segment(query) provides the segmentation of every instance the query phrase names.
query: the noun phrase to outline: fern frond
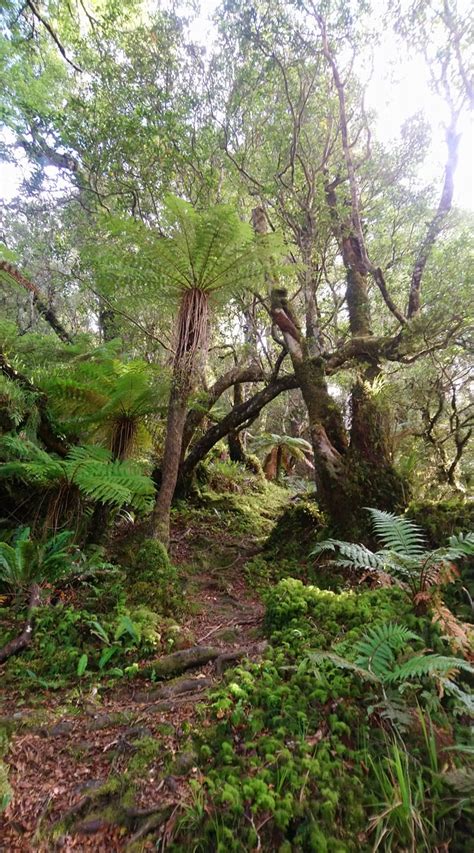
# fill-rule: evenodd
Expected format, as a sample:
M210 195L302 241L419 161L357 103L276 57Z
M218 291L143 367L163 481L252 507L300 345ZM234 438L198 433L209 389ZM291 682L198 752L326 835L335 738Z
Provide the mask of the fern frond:
M464 691L454 682L449 679L443 679L443 688L445 692L454 696L469 715L474 718L474 696L472 693L468 693ZM474 753L474 746L470 748Z
M374 532L381 541L386 549L396 553L412 557L421 557L426 547L425 541L421 529L408 518L397 516L391 513L371 508L367 508L371 515Z
M339 668L352 672L364 680L380 683L380 678L374 673L354 662L340 656L335 653L322 651L309 651L307 659L316 666L320 663L328 661Z
M83 493L93 500L119 507L129 504L140 511L145 512L151 510L155 488L150 478L142 473L137 465L119 460L111 461L111 455L106 449L93 446L75 447L68 456L67 464L71 479L80 489Z
M363 545L333 539L329 539L317 544L314 549L310 552L310 556L317 556L328 551L333 552L339 552L342 559L338 557L332 561L337 565L346 566L355 566L359 568L372 569L383 569L383 563L378 554L375 554Z
M439 548L432 552L433 559L439 558L449 560L457 560L466 557L474 556L474 532L469 532L465 534L461 533L450 537L448 546L444 548Z
M361 640L356 643L354 649L356 656L355 662L358 666L368 670L384 680L385 680L395 664L396 656L400 650L411 640L420 640L418 636L404 625L388 622L371 627Z
M399 665L395 667L391 673L387 674L386 680L390 682L399 682L414 678L420 678L425 676L444 675L461 670L474 675L474 667L463 659L452 656L446 656L434 654L427 655L418 655L411 658Z

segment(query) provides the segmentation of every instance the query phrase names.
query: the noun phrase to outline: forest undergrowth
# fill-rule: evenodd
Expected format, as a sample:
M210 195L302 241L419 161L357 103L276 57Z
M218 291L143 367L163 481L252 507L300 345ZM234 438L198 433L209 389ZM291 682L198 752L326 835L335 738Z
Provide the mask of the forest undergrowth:
M290 851L413 850L468 850L472 833L472 772L469 721L472 711L470 626L459 618L446 625L446 607L434 622L435 588L415 599L380 572L361 571L354 558L336 566L321 558L327 529L313 500L298 498L235 465L218 461L209 466L212 476L194 500L178 502L173 513L170 561L160 544L119 528L107 550L90 555L87 569L52 587L37 615L32 646L6 663L2 676L2 849L10 851L269 850ZM15 602L3 596L1 631L8 639L15 617ZM470 583L466 573L453 586Z

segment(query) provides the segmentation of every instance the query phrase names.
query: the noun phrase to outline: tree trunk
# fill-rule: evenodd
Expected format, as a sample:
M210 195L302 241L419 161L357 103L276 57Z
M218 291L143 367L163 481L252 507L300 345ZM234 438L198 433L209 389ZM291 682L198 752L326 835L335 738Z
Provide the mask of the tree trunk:
M168 548L170 534L170 511L177 483L181 457L181 451L183 435L186 419L190 389L187 379L180 380L180 375L174 377L171 389L167 421L166 436L161 471L161 484L151 517L151 536L159 540Z
M368 506L396 513L404 509L409 499L409 487L407 481L394 469L387 419L377 400L365 382L358 380L353 387L351 395L351 419L350 446L347 459L347 474L354 514L358 519L358 526L364 533L367 521L363 509Z
M246 460L246 457L244 445L242 437L242 431L237 429L229 432L228 439L229 453L231 461L245 464ZM243 391L242 386L239 382L234 385L234 406L240 405L243 401Z

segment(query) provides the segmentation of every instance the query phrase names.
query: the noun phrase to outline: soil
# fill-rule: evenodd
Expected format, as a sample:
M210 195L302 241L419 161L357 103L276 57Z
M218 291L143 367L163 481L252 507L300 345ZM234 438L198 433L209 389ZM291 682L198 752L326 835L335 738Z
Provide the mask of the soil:
M210 646L219 653L210 661L188 670L171 681L154 682L138 679L110 688L99 688L96 694L83 695L76 689L76 698L71 700L71 692L46 692L23 705L18 695L4 697L1 722L10 721L15 727L6 760L10 768L9 781L14 797L0 819L0 853L60 850L106 852L127 850L135 840L140 842L138 849L156 849L156 829L153 843L146 840L149 829L160 826L161 850L165 848L182 808L191 798L190 780L200 775L189 745L189 731L193 725L207 725L198 709L209 690L218 683L226 666L243 657L259 657L265 646L262 637L263 606L246 584L242 567L251 554L243 551L237 539L229 536L220 546L228 549L229 557L224 566L196 573L192 578L190 615L183 623L199 645ZM137 778L133 800L118 820L103 807L94 814L93 791L124 772L136 748L135 743L146 737L152 738L160 744L156 757ZM178 529L174 534L171 555L176 563L188 561L193 533ZM169 754L175 759L169 772ZM74 827L65 831L65 823Z

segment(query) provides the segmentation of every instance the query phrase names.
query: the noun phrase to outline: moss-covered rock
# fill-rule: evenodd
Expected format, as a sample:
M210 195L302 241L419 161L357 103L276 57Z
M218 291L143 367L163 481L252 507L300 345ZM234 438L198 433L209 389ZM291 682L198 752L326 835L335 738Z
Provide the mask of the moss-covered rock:
M321 511L315 501L308 498L290 504L284 511L276 523L265 545L265 553L293 559L300 556L307 556L310 546L326 527L327 523L325 515Z

